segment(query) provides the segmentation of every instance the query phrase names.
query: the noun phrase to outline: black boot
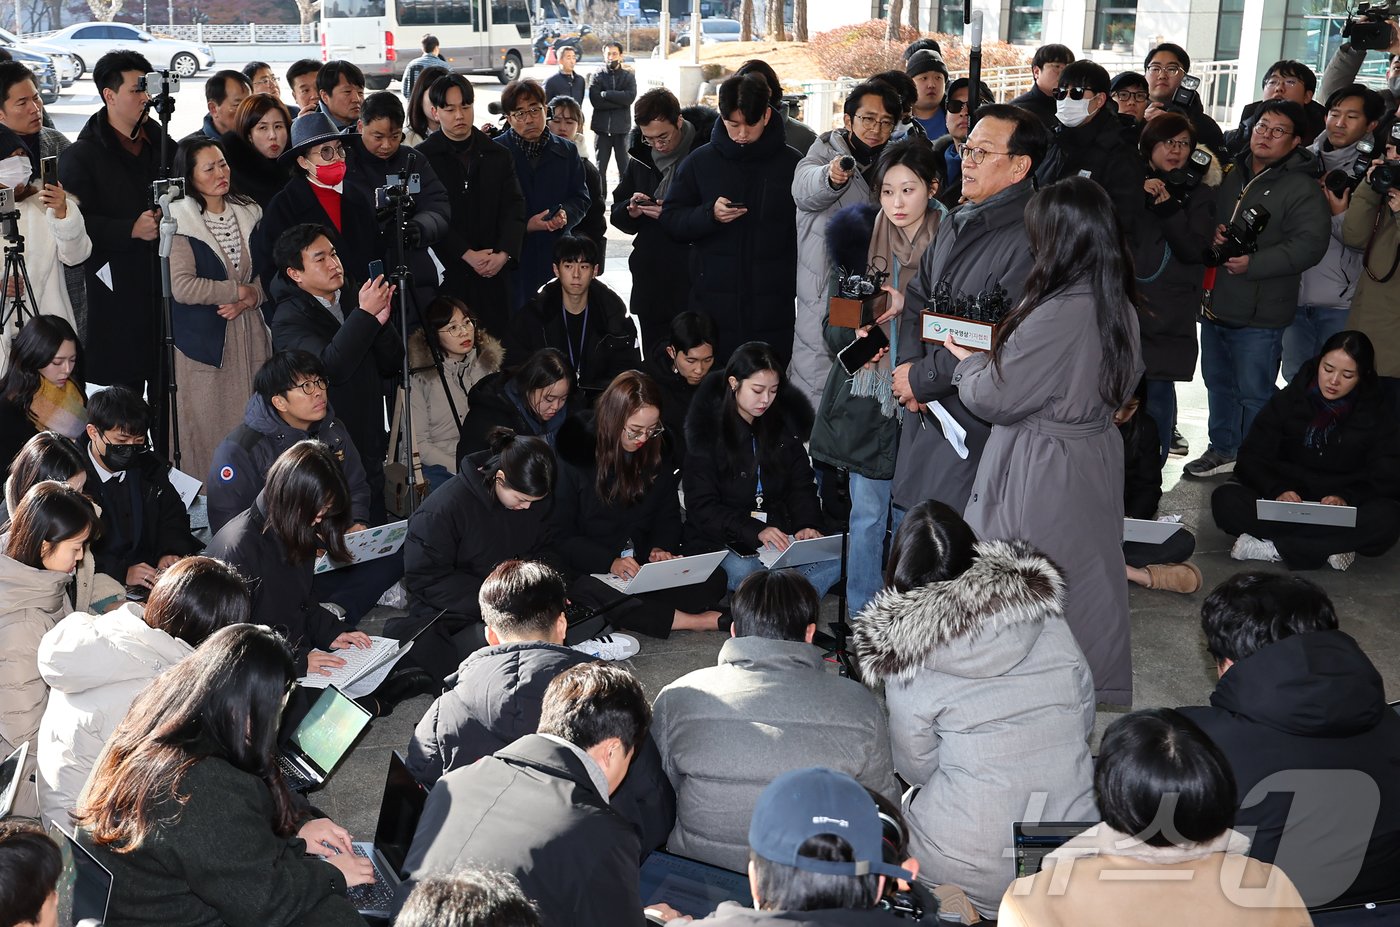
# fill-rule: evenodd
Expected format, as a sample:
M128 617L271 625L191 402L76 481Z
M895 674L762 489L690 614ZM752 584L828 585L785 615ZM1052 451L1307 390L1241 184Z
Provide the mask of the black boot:
M395 669L383 683L370 695L355 700L375 717L387 716L402 702L420 695L438 696L441 692L441 683L420 667L412 666Z

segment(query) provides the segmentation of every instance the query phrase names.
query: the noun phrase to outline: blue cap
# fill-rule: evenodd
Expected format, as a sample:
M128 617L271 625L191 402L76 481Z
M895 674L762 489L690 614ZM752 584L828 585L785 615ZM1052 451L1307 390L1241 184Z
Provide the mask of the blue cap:
M749 840L752 851L767 860L810 872L847 876L880 875L908 880L916 878L911 872L883 861L883 830L876 804L864 787L849 775L824 768L807 768L784 773L768 785L758 799L751 820ZM852 847L854 860L849 862L820 860L799 855L798 850L806 840L822 833L841 837Z

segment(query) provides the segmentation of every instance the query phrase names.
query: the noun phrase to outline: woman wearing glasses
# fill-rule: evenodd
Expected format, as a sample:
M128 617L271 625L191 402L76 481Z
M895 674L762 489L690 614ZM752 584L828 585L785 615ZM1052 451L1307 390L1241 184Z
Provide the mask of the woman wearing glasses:
M643 564L679 557L682 530L675 474L676 466L661 418L662 393L654 381L634 369L618 375L601 395L592 412L569 418L561 431L557 446L560 465L552 522L568 579L572 579L571 596L599 606L616 600L620 594L589 574L608 574L627 580L635 576ZM631 601L609 612L610 623L657 638L667 638L672 630L716 630L721 613L713 607L725 593L724 573L717 570L704 582L628 597Z
M505 353L499 342L482 329L477 318L461 300L451 296L438 296L423 309L424 328L415 330L409 338L408 355L412 379L411 408L414 431L430 488L434 491L457 472L459 462L456 454L462 420L468 412L470 392L479 380L500 370ZM442 365L440 373L428 342L428 332L434 332Z
M569 140L560 138L547 131L546 97L543 87L534 79L512 81L502 89L500 108L507 116L508 128L494 140L512 154L517 178L526 202L526 234L517 270L512 279L511 309L520 308L551 276L554 243L582 221L591 203L583 168L576 146Z
M792 188L797 211L797 299L793 359L789 372L794 385L816 406L820 401L833 360L822 334L831 292L833 271L845 276L877 269L888 274L888 265L873 269L863 260L851 267L834 267L828 251L826 229L829 219L841 208L869 201L877 161L902 113L898 94L886 84L866 82L855 86L844 104L844 127L821 134L796 168Z

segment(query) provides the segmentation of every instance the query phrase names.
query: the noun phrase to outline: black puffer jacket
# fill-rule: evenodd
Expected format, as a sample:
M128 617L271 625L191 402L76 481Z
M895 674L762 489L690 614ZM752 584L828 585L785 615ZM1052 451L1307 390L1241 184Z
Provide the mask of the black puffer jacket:
M692 401L698 389L698 384L693 386L675 369L673 360L667 351L668 344L666 339L654 344L648 351L641 370L653 379L660 388L662 396L661 416L671 448L673 461L678 467L684 462L686 454L685 423Z
M514 370L504 370L483 377L468 394L468 411L464 417L456 453L458 460L486 449L489 445L488 437L491 430L497 427L506 427L521 435L544 437L552 446L566 416L576 405L572 399L547 422L542 422L527 410L527 405L512 380Z
M1142 406L1132 418L1117 428L1124 441L1124 514L1126 518L1143 519L1155 519L1162 493L1162 468L1158 443L1158 425Z
M1104 107L1085 123L1072 128L1061 125L1052 130L1052 142L1045 159L1037 169L1036 178L1040 187L1085 172L1108 193L1129 243L1136 240L1138 226L1145 212L1143 188L1146 172L1141 158L1134 144L1135 130L1125 127L1110 108Z
M596 278L589 286L583 349L579 352L577 343L571 345L565 320L561 285L557 279L545 285L540 292L518 311L512 335L506 342L508 355L523 359L543 348L556 348L569 359L581 388L594 391L604 390L616 375L639 364L638 336L635 324L627 314L626 306L615 292Z
M1240 806L1233 826L1254 835L1249 855L1285 869L1309 907L1392 899L1400 866L1400 716L1387 705L1383 681L1375 666L1350 636L1337 630L1299 634L1267 645L1233 665L1220 679L1207 706L1180 709L1211 737L1228 758L1237 783ZM1263 781L1282 773L1265 795L1252 794ZM1348 887L1349 867L1361 854L1360 869Z
M794 174L801 155L786 144L782 118L774 110L760 139L743 146L731 140L722 121L714 123L710 144L695 151L679 166L661 215L661 224L675 241L692 243L690 309L713 317L718 328L717 361L723 363L737 346L754 339L769 343L785 362L791 356L796 292L796 209L792 194ZM712 209L720 196L747 206L747 214L727 224L716 221Z
M283 189L291 177L291 169L279 161L265 157L236 132L227 132L221 139L232 175L232 185L235 190L250 197L261 207L266 210L277 193Z
M794 387L785 381L765 415L781 414L783 426L775 446L760 445L757 466L747 438L738 451L738 466L730 470L723 440L724 398L729 389L724 371L714 371L699 386L686 422L688 454L683 473L687 515L686 542L687 552L717 551L731 545L744 550L760 547L759 534L765 527L776 527L792 535L804 528L826 531L811 466L801 436L809 434L814 415L808 400ZM762 481L766 524L752 517L759 477Z
M418 724L408 748L407 768L429 790L445 772L469 765L536 731L541 716L544 693L550 682L565 669L593 661L594 657L568 647L539 641L506 643L470 654L448 681L450 688L432 704ZM632 822L645 853L664 844L675 821L675 794L664 772L656 744L649 735L641 745L626 778L610 799L610 806Z
M1306 447L1305 435L1315 413L1307 392L1320 362L1316 359L1305 364L1289 385L1275 395L1257 415L1239 451L1234 478L1265 498L1272 499L1287 491L1297 492L1304 500L1317 501L1328 495L1338 495L1350 505L1357 505L1378 497L1400 500L1400 431L1386 398L1375 392L1358 395L1353 411L1339 422L1325 445L1315 449Z
M657 477L637 502L627 506L608 504L597 494L596 422L592 412L567 419L560 432L556 448L560 466L555 490L552 523L560 555L572 578L576 575L607 572L629 540L639 562L644 563L653 547L678 554L682 531L674 465L668 448L663 450Z

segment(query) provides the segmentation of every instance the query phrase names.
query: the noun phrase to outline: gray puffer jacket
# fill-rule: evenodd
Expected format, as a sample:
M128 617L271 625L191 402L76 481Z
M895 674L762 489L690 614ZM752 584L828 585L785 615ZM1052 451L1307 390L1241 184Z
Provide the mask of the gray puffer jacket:
M1327 251L1320 262L1303 272L1298 300L1298 305L1312 305L1339 308L1350 308L1362 270L1362 250L1344 246L1342 239L1342 228L1345 216L1344 212L1330 216L1330 232L1327 242ZM1356 143L1342 148L1330 148L1325 133L1318 137L1309 149L1320 162L1319 168L1323 175L1337 169L1349 171L1357 159Z
M1064 577L1056 565L1024 541L987 541L976 544L974 564L959 577L901 593L883 591L854 621L861 670L868 681L884 680L895 767L905 781L921 787L905 810L910 826L910 851L921 863L919 878L934 884L950 882L961 887L983 916L992 916L1013 875L1013 861L1004 855L1013 821L1024 820L1077 821L1098 821L1092 790L1092 765L1087 742L1095 719L1094 687L1088 666L1063 616Z
M797 302L793 351L788 376L817 408L833 361L823 335L832 271L826 240L826 226L831 216L844 207L870 201L871 189L864 172L859 170L842 188L833 188L829 180L829 167L832 159L853 154L842 129L820 135L796 168L792 189L796 212L798 262L796 284Z

